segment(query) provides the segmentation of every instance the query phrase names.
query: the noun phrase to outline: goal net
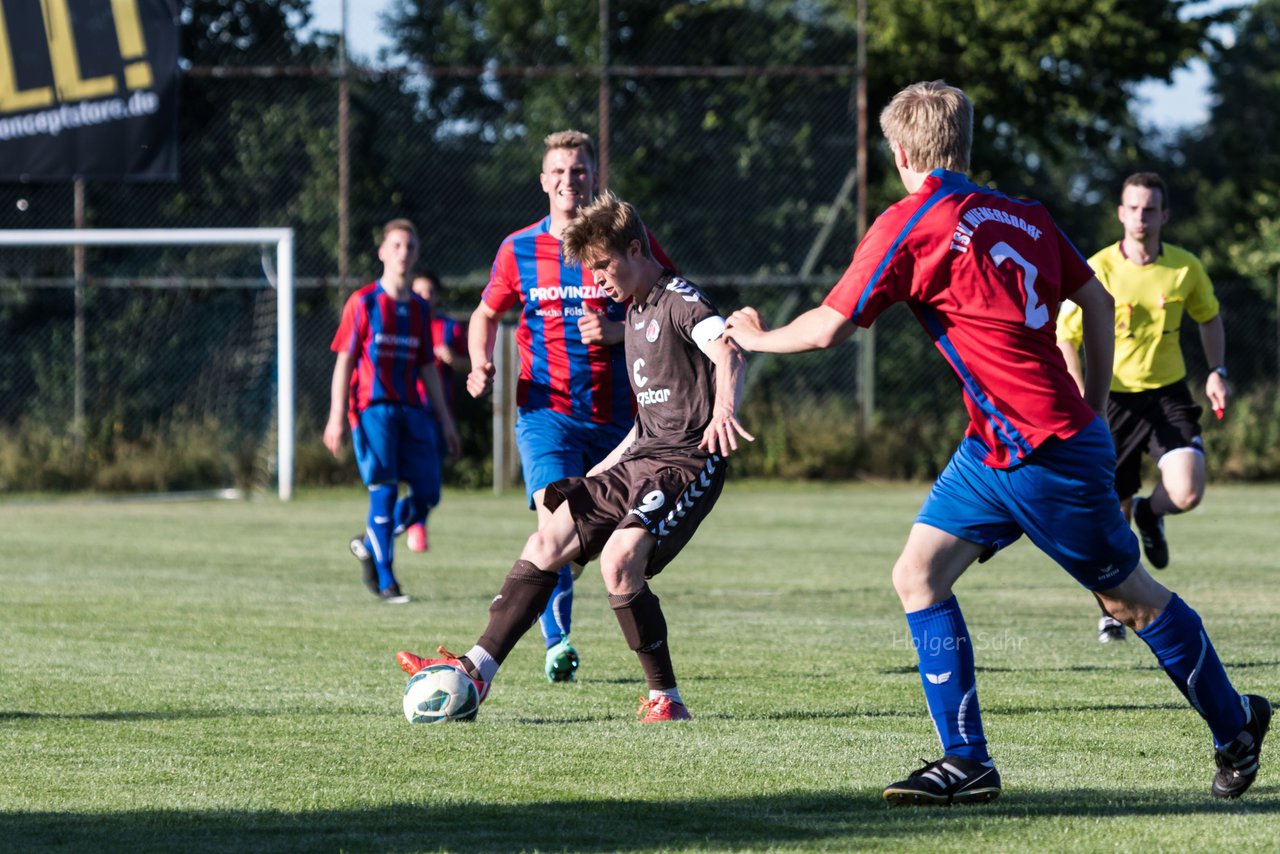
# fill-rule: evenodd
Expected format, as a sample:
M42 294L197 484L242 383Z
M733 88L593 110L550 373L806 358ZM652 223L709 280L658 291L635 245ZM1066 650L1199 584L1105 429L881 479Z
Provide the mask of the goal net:
M294 233L287 228L205 229L0 230L0 334L6 345L0 349L0 491L81 490L158 492L263 489L274 483L282 501L292 497L294 470Z

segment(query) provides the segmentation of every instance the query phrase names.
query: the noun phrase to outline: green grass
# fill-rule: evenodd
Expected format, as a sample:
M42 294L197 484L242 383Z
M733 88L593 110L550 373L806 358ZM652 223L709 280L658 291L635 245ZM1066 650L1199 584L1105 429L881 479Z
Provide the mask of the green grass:
M970 572L957 589L976 645L987 732L1006 787L993 805L940 810L888 809L879 789L939 752L888 573L925 488L918 486L732 484L693 544L656 582L692 724L642 727L633 718L644 683L591 569L578 587L574 637L584 661L578 684L547 686L539 637L527 637L510 658L475 724L410 727L401 716L395 649L469 648L483 626L488 603L534 522L519 496L450 492L433 520L431 553L400 555L399 574L414 603L384 607L365 592L345 544L364 519L360 489L304 494L295 502L165 504L59 501L0 505L0 851L388 851L999 850L1148 851L1274 849L1280 839L1280 770L1265 758L1261 778L1242 802L1212 800L1209 734L1138 641L1099 646L1092 599L1024 541ZM1200 611L1238 688L1280 697L1276 515L1280 486L1213 486L1203 507L1168 523L1174 563L1159 576Z

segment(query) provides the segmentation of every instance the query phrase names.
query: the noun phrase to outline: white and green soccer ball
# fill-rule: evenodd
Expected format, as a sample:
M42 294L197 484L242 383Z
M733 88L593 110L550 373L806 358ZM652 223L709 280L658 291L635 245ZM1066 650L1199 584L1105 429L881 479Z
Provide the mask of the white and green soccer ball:
M403 693L403 708L406 719L411 723L430 723L475 720L480 700L474 681L461 669L449 664L436 664L424 668L409 679Z

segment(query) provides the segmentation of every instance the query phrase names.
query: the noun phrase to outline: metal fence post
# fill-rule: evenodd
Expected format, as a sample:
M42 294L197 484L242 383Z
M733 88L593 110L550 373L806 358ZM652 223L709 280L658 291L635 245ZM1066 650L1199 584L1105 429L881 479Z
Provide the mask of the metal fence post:
M493 391L492 437L493 445L493 488L495 493L499 493L515 485L519 462L514 433L514 427L517 414L516 405L516 392L519 365L516 351L514 326L504 323L499 326L494 352L495 373Z

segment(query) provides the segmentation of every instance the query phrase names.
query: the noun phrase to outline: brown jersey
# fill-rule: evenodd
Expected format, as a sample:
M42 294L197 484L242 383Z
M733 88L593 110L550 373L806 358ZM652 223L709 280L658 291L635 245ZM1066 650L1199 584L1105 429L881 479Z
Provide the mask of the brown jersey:
M668 271L658 280L644 300L633 300L627 312L624 341L630 381L637 404L636 439L622 458L676 454L705 457L707 452L697 448L712 417L715 395L715 366L696 344L693 331L703 323L702 332L718 324L723 328L723 320L714 305L692 284Z

